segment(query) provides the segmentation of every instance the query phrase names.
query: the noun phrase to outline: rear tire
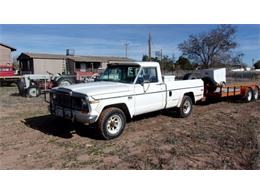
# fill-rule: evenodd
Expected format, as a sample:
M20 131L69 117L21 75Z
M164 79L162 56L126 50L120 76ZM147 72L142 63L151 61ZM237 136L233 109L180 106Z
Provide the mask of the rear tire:
M192 112L192 107L193 103L191 98L188 96L184 95L180 108L178 108L178 113L179 117L184 118L189 116Z
M243 101L247 103L253 100L254 98L253 99L254 94L253 90L250 88L248 88L245 95L243 99L245 100Z
M68 86L73 84L74 83L75 83L72 79L68 78L60 78L57 82L57 86L60 87Z
M107 139L105 140L113 139L121 135L125 127L126 121L126 117L124 113L121 109L113 107L112 107L104 110L101 114L97 123L97 127L99 131L102 138Z
M253 99L254 101L258 100L259 96L259 89L260 88L256 87L253 92Z

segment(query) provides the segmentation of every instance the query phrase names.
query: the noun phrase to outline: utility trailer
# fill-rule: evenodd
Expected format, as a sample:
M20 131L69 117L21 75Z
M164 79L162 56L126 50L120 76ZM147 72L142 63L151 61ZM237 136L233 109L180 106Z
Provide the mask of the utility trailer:
M204 96L203 101L218 100L220 100L226 98L240 99L246 101L244 102L248 102L256 100L259 98L259 87L256 83L252 82L244 83L240 83L226 84L226 69L224 68L221 68L217 69L206 69L200 70L192 74L188 73L185 77L190 79L194 79L195 77L200 78L204 81Z
M209 85L205 85L204 92L204 97L209 100L210 99L214 99L231 98L235 98L243 100L246 102L248 102L256 100L259 98L259 86L255 83L238 83L236 84L232 84L216 86Z

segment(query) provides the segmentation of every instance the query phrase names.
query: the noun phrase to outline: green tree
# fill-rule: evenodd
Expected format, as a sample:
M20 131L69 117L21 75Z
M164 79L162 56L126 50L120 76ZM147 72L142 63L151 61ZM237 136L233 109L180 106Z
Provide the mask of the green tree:
M159 59L159 62L161 66L162 71L165 72L172 72L174 67L174 59L169 57L170 56L165 55L165 57L164 55L160 61Z
M236 48L237 44L235 41L235 36L236 30L234 26L228 25L221 25L218 27L208 32L195 35L190 35L188 39L178 45L179 49L182 51L183 55L187 57L195 62L203 65L206 67L212 67L220 63L223 63L223 58L232 57L230 54L231 51Z
M148 55L143 55L142 60L143 61L149 61Z
M161 58L163 59L161 59L157 57L151 57L151 61L155 62L159 62L160 64L161 70L164 72L169 72L173 71L174 63L174 58L170 58L169 56L165 55ZM149 59L147 55L143 55L142 60L143 61L149 61Z
M192 70L193 68L192 64L190 63L189 59L182 56L180 56L176 62L175 64L179 67L181 68L179 69L188 70Z
M253 65L255 68L256 69L260 69L260 60L259 60Z

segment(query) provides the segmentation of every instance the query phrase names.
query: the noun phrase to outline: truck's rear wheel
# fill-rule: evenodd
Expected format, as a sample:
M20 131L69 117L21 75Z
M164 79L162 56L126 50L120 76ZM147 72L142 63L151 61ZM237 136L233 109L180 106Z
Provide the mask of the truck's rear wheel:
M97 123L98 128L102 137L107 140L115 138L122 134L123 131L125 126L126 121L126 117L124 113L121 109L111 107L113 108L108 108L104 110L101 114Z
M179 117L183 118L187 117L191 114L192 110L192 104L193 106L192 99L188 96L184 95L180 108L178 109L178 113Z

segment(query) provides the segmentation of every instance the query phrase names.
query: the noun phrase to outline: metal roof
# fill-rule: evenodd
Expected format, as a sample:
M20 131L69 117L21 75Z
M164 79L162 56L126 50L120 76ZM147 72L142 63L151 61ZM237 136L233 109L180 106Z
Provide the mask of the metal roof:
M8 45L1 43L0 44L1 45L3 46L11 49L11 51L16 51L16 49Z
M30 57L30 58L45 59L70 59L77 62L102 62L119 61L134 61L134 60L127 58L123 57L105 56L80 56L74 55L76 56L71 56L56 54L37 53L23 53L18 57L18 61L23 55Z

